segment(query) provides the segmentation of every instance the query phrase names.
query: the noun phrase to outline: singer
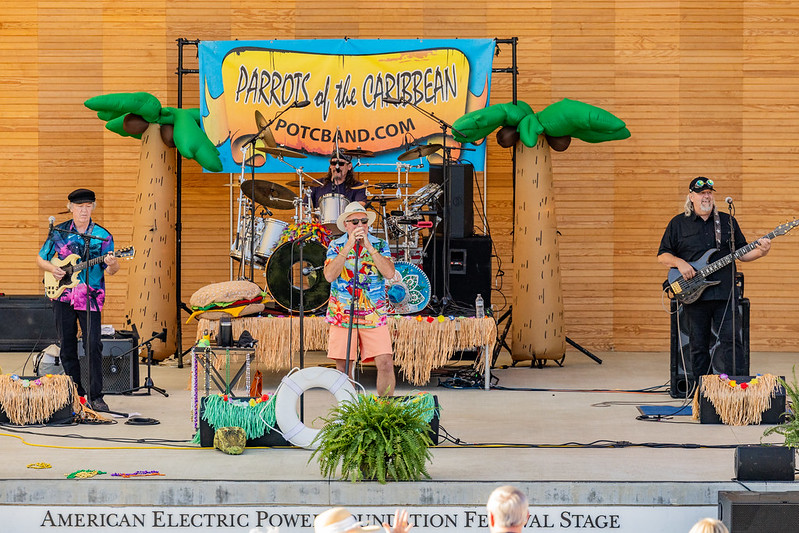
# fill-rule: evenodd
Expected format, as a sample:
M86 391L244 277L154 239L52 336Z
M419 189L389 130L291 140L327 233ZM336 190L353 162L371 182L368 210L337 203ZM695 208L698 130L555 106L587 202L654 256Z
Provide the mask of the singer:
M367 210L358 202L351 202L337 220L338 226L344 234L331 242L328 248L324 269L325 278L331 283L331 291L326 317L330 325L328 357L335 360L337 369L344 372L346 367L348 330L352 328L350 349L349 353L351 378L357 361L357 346L360 345L362 361L367 362L373 360L377 369L377 393L386 397L393 394L395 383L392 342L386 316L386 302L385 279L393 278L395 270L387 242L369 233L369 226L376 220L376 213ZM354 298L355 304L354 316L350 315Z
M52 273L55 278L60 280L66 274L63 270L49 261L55 256L62 260L75 253L84 259L85 239L80 234L93 235L102 239L90 239L87 261L97 257L105 256L103 262L82 270L78 274L80 283L74 287L66 289L53 303L53 307L60 346L60 356L66 374L70 376L76 384L80 395L85 397L87 392L83 387L78 355L77 326L78 322L85 336L87 329L87 307L90 314L88 331L92 389L88 394L89 406L98 411L109 411L102 394L102 377L101 312L105 297L105 274L114 275L120 268L118 260L113 254L114 246L113 237L106 229L93 221L91 216L96 206L95 192L87 189L77 189L69 194L67 207L73 218L55 226L42 246L37 257L37 265L41 269ZM88 273L89 287L86 282Z
M733 361L732 302L736 297L732 282L735 269L735 260L730 264L707 276L708 286L695 302L683 305L683 319L678 326L688 335L689 349L685 357L685 370L689 393L701 376L712 373L742 375L744 359L742 337L735 331L735 362ZM696 262L709 250L717 249L710 257L709 263L731 254L731 233L735 234L733 251L746 246L747 242L736 220L729 214L717 209L714 199L714 180L701 176L691 180L683 213L674 216L667 225L659 247L657 259L664 266L677 269L684 279L693 279L700 267ZM770 249L770 239L761 238L757 247L739 258L743 261L753 261L766 255Z
M338 152L334 149L331 157L328 171L323 184L312 189L311 197L314 207L319 208L322 198L329 195L339 195L345 199L346 203L353 202L365 202L367 198L364 185L356 180L354 176L351 156ZM328 219L327 215L322 218ZM339 205L337 201L333 203Z

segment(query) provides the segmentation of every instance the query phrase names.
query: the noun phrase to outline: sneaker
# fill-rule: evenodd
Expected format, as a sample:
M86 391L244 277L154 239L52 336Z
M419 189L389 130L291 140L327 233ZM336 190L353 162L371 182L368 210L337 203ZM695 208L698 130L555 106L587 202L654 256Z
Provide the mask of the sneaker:
M90 402L90 407L96 411L109 412L110 410L107 404L101 397Z

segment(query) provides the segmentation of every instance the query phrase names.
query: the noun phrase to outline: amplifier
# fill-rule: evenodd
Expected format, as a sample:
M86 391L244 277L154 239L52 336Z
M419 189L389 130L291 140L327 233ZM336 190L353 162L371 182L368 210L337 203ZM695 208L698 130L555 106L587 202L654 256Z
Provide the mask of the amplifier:
M51 302L47 297L30 295L10 296L0 295L0 351L20 351L31 352L42 349L48 345L59 341Z
M731 533L785 533L791 531L799 524L799 492L757 492L751 491L729 492L722 491L718 493L719 505L719 518L728 528Z
M129 351L138 345L136 337L127 338L101 337L103 348L102 358L103 394L119 394L135 388L139 386L138 350ZM88 367L84 355L83 343L79 339L78 350L78 355L81 361L81 379L84 389L88 391Z

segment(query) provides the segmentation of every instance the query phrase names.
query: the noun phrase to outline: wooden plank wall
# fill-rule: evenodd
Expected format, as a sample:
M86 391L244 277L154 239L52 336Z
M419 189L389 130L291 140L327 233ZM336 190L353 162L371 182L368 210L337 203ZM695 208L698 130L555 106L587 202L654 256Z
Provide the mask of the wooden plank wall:
M226 1L117 0L88 3L81 0L6 0L0 18L0 141L5 156L0 161L0 179L4 207L0 212L0 293L35 294L41 290L33 259L46 232L47 217L64 210L66 193L80 185L96 189L100 199L95 218L113 231L120 246L131 238L130 215L138 157L138 142L108 133L81 102L96 94L143 90L157 95L165 105L177 105L177 39L223 40L242 39L518 37L519 97L537 110L566 96L603 107L625 120L634 136L626 141L593 145L575 141L567 152L553 155L561 245L566 333L589 350L667 351L669 318L659 289L664 273L654 257L666 221L681 209L688 180L701 173L717 181L718 197L733 196L742 227L750 240L799 215L799 184L794 174L799 162L799 35L799 6L781 1L588 0L567 2L504 0L353 2L333 4L319 0L270 2L258 7ZM229 175L203 174L194 162L183 163L183 301L202 284L229 279ZM768 260L745 265L746 295L752 300L752 350L792 351L799 340L799 329L792 312L799 299L799 233L778 239ZM498 252L494 270L504 271L492 300L500 305L511 292L512 179L509 152L498 147L490 136L487 201L490 226ZM111 295L103 321L124 328L125 268L107 284ZM511 99L510 75L496 74L491 97L496 104ZM185 78L184 107L197 106L199 90L196 76ZM494 66L510 66L510 47L502 46ZM186 68L197 67L193 49L187 46ZM269 178L283 184L295 177L287 173ZM191 341L195 330L188 326L183 339ZM427 176L414 176L414 186L420 186Z

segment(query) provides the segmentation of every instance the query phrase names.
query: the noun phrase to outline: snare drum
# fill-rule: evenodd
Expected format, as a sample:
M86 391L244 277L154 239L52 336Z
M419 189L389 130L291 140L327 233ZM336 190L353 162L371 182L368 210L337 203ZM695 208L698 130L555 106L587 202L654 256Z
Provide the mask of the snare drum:
M254 253L255 257L266 261L276 248L284 231L288 227L288 223L275 219L269 218L264 221L259 240Z
M336 223L339 215L343 213L345 208L350 202L345 196L335 193L330 193L322 196L319 200L320 223L329 229L333 235L338 235L342 233L338 228Z

